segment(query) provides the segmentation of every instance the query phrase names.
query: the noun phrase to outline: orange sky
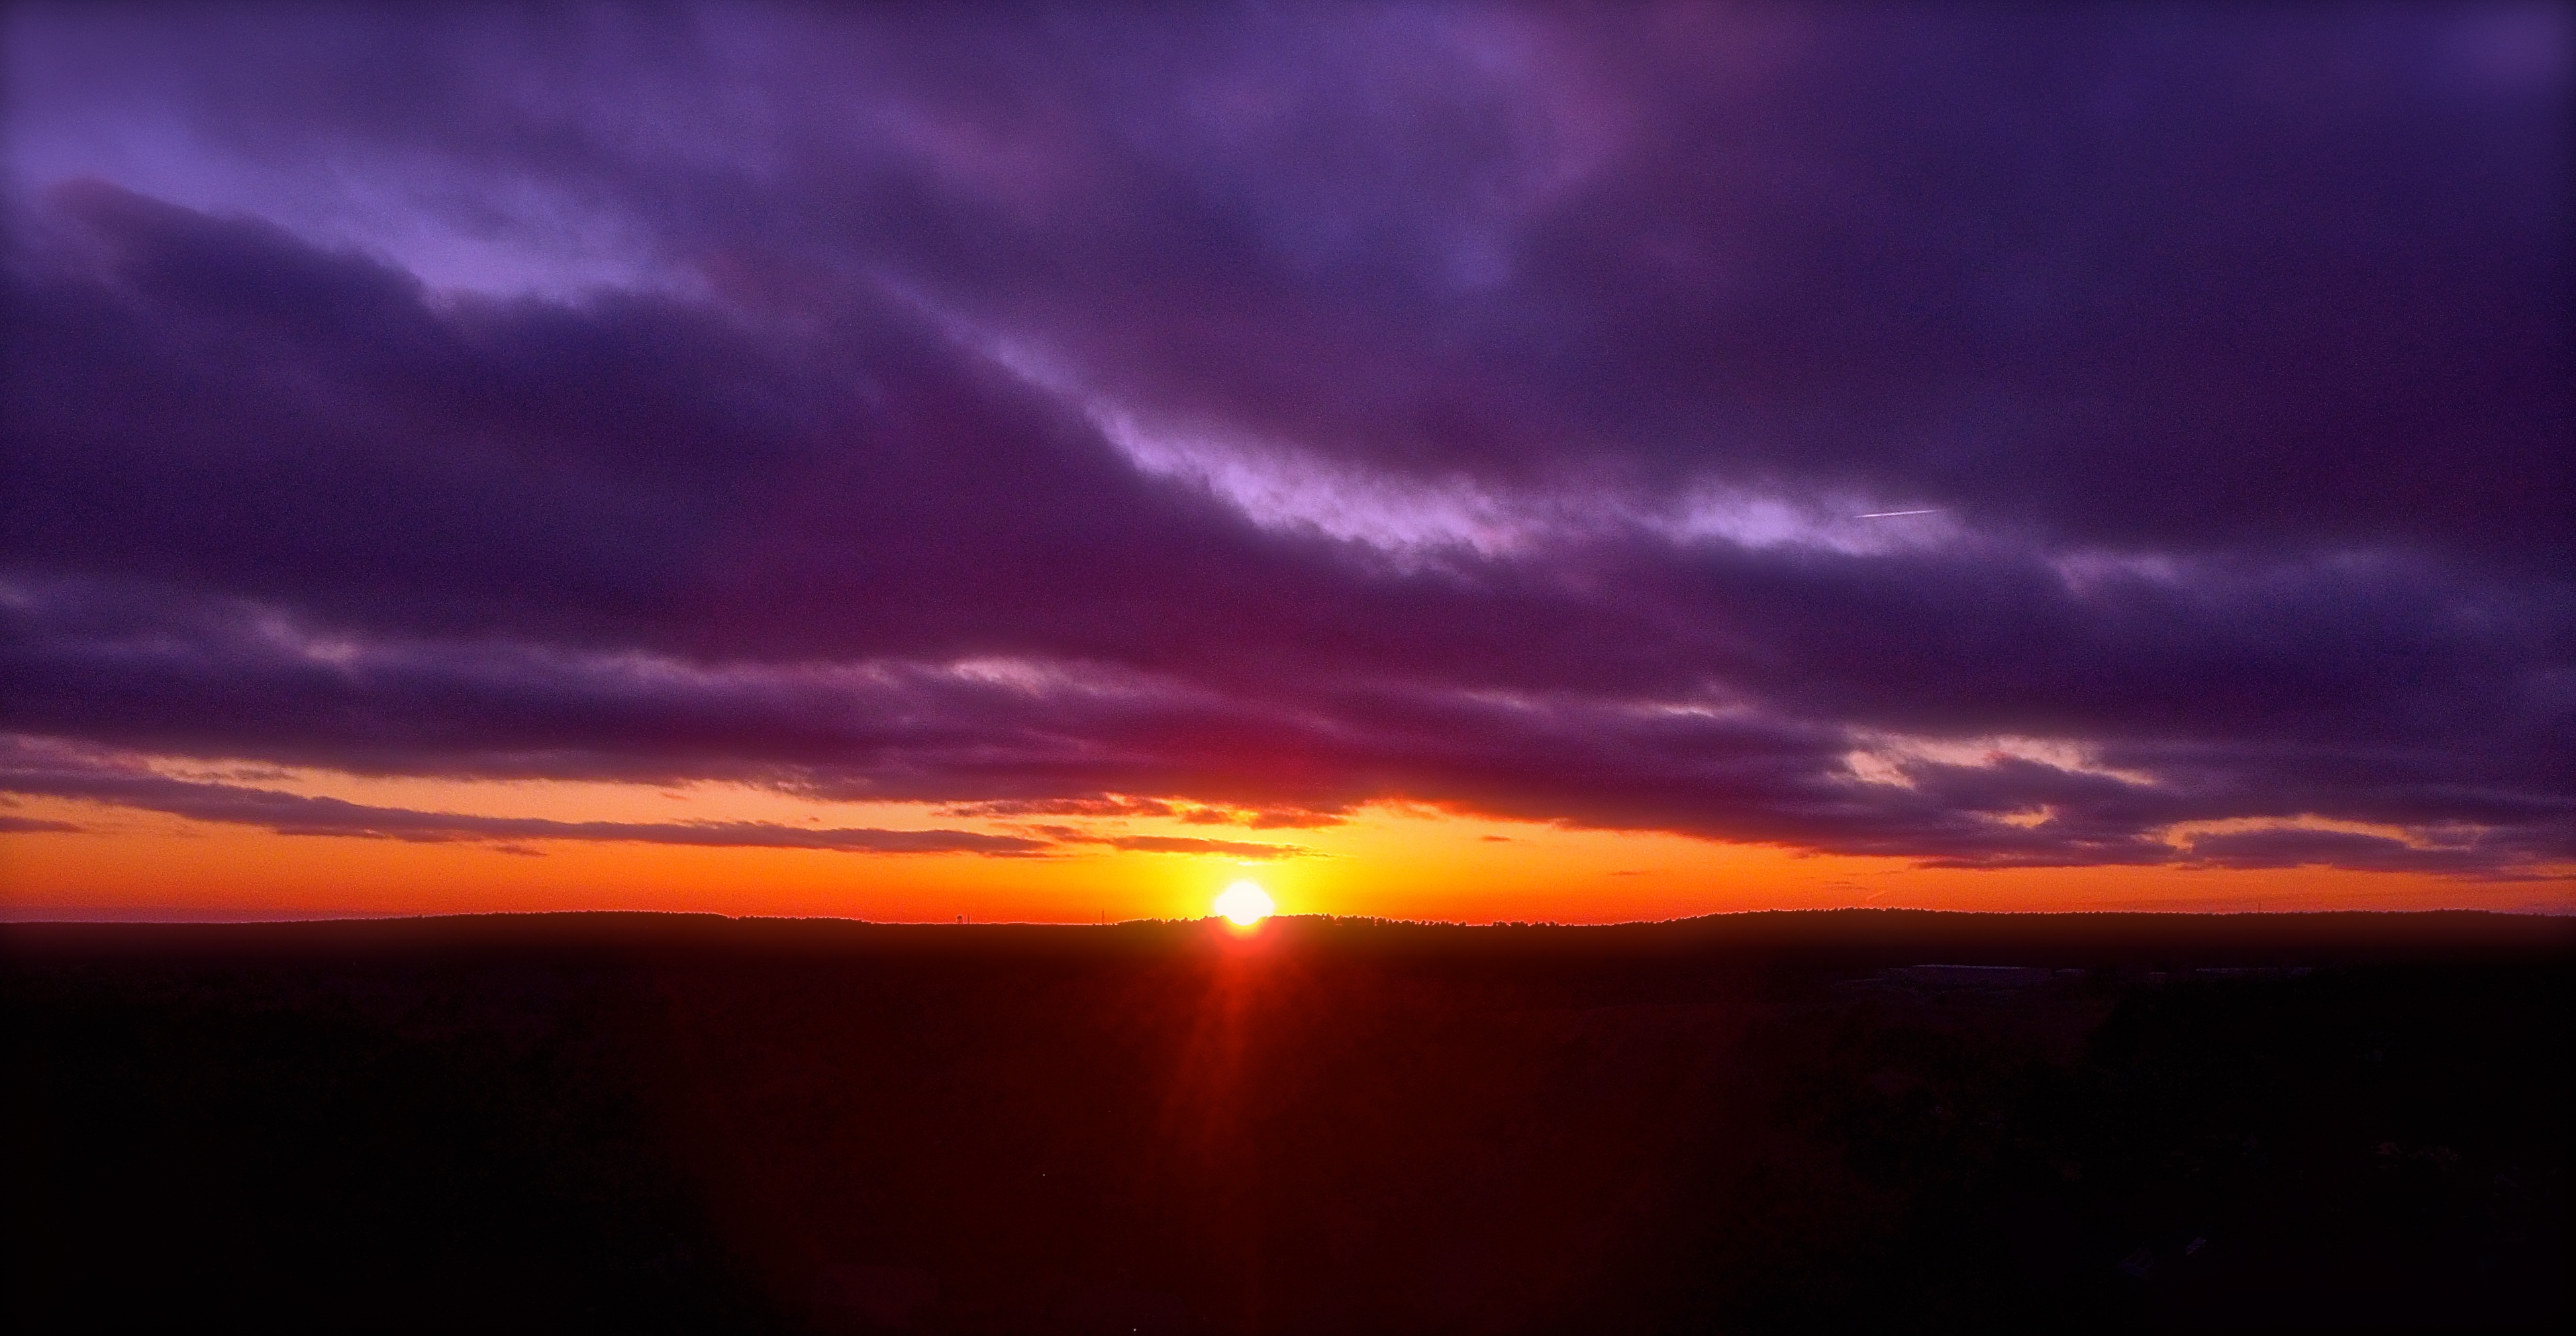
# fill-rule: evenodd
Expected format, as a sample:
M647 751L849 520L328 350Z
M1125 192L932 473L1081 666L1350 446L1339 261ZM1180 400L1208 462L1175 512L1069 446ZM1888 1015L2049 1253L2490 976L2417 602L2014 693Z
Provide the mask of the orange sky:
M1219 888L1247 876L1271 890L1283 912L1455 920L1616 921L1759 909L1866 905L1973 910L2435 908L2567 911L2576 907L2576 879L2484 881L2315 868L2239 871L2112 867L1994 870L1919 868L1902 859L1807 855L1775 847L1497 821L1397 803L1366 807L1341 827L1262 831L1152 817L1075 822L1091 832L1235 839L1305 847L1299 856L1256 862L1222 856L1085 850L1037 857L868 853L561 840L522 845L289 835L71 800L26 798L9 815L77 824L83 831L0 834L0 912L10 917L207 918L597 909L706 911L742 915L822 915L886 920L1065 921L1202 915ZM912 805L813 802L741 785L706 783L680 789L589 783L384 779L303 770L261 782L277 789L429 811L616 821L762 820L827 826L940 827L1010 833L1024 827Z

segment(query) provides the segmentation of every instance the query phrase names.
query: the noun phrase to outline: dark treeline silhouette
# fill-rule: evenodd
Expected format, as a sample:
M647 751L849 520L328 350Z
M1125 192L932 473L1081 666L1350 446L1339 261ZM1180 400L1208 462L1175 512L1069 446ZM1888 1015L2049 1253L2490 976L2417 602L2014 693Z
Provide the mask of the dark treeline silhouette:
M868 924L646 915L557 915L269 925L11 925L6 941L6 1316L13 1330L240 1325L371 1330L617 1329L980 1332L1600 1332L2060 1328L2547 1328L2566 1319L2569 920L2491 915L2053 916L1844 911L1603 927L1479 927L1282 918L1247 936L1204 922L1067 927Z

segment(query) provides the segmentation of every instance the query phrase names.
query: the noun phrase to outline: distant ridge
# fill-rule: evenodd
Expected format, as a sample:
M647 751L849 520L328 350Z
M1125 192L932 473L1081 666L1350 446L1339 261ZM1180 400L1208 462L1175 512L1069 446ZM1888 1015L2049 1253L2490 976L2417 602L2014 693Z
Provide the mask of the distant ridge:
M1751 955L1813 963L2111 968L2145 964L2160 968L2311 965L2338 962L2552 956L2576 951L2576 917L2472 910L2196 914L2160 912L1995 913L1902 909L1755 910L1657 922L1488 925L1312 915L1281 915L1228 949L1506 960L1558 957L1711 958ZM578 953L688 952L1110 954L1211 948L1226 937L1208 920L1131 920L1112 924L894 923L832 918L731 917L707 912L561 911L432 916L230 922L18 921L0 925L0 955L141 951L206 952L566 950Z

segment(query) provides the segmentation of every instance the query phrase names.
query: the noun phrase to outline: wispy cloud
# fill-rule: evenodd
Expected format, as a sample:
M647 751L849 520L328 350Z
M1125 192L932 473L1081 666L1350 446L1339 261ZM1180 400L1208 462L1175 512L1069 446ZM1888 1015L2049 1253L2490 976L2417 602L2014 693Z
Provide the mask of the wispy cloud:
M1215 854L1238 858L1264 860L1290 858L1311 854L1312 850L1300 846L1201 838L1144 835L1107 837L1098 841L1113 848L1126 851L1195 854Z
M140 770L63 763L58 755L52 767L17 765L0 768L0 792L92 801L208 822L260 827L282 835L355 837L420 842L485 842L519 853L526 841L634 842L684 846L806 849L862 853L970 853L1005 856L1037 854L1047 842L1022 837L943 829L806 828L760 821L618 822L471 815L359 804L335 798L173 778ZM0 829L80 830L70 823L0 818Z

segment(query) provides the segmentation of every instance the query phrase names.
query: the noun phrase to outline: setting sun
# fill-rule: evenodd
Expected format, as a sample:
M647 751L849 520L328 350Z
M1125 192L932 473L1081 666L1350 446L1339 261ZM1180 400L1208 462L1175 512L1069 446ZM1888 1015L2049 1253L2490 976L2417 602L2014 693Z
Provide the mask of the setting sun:
M1233 883L1217 896L1214 902L1214 911L1239 926L1250 926L1272 915L1276 908L1271 896L1255 883L1245 880Z

